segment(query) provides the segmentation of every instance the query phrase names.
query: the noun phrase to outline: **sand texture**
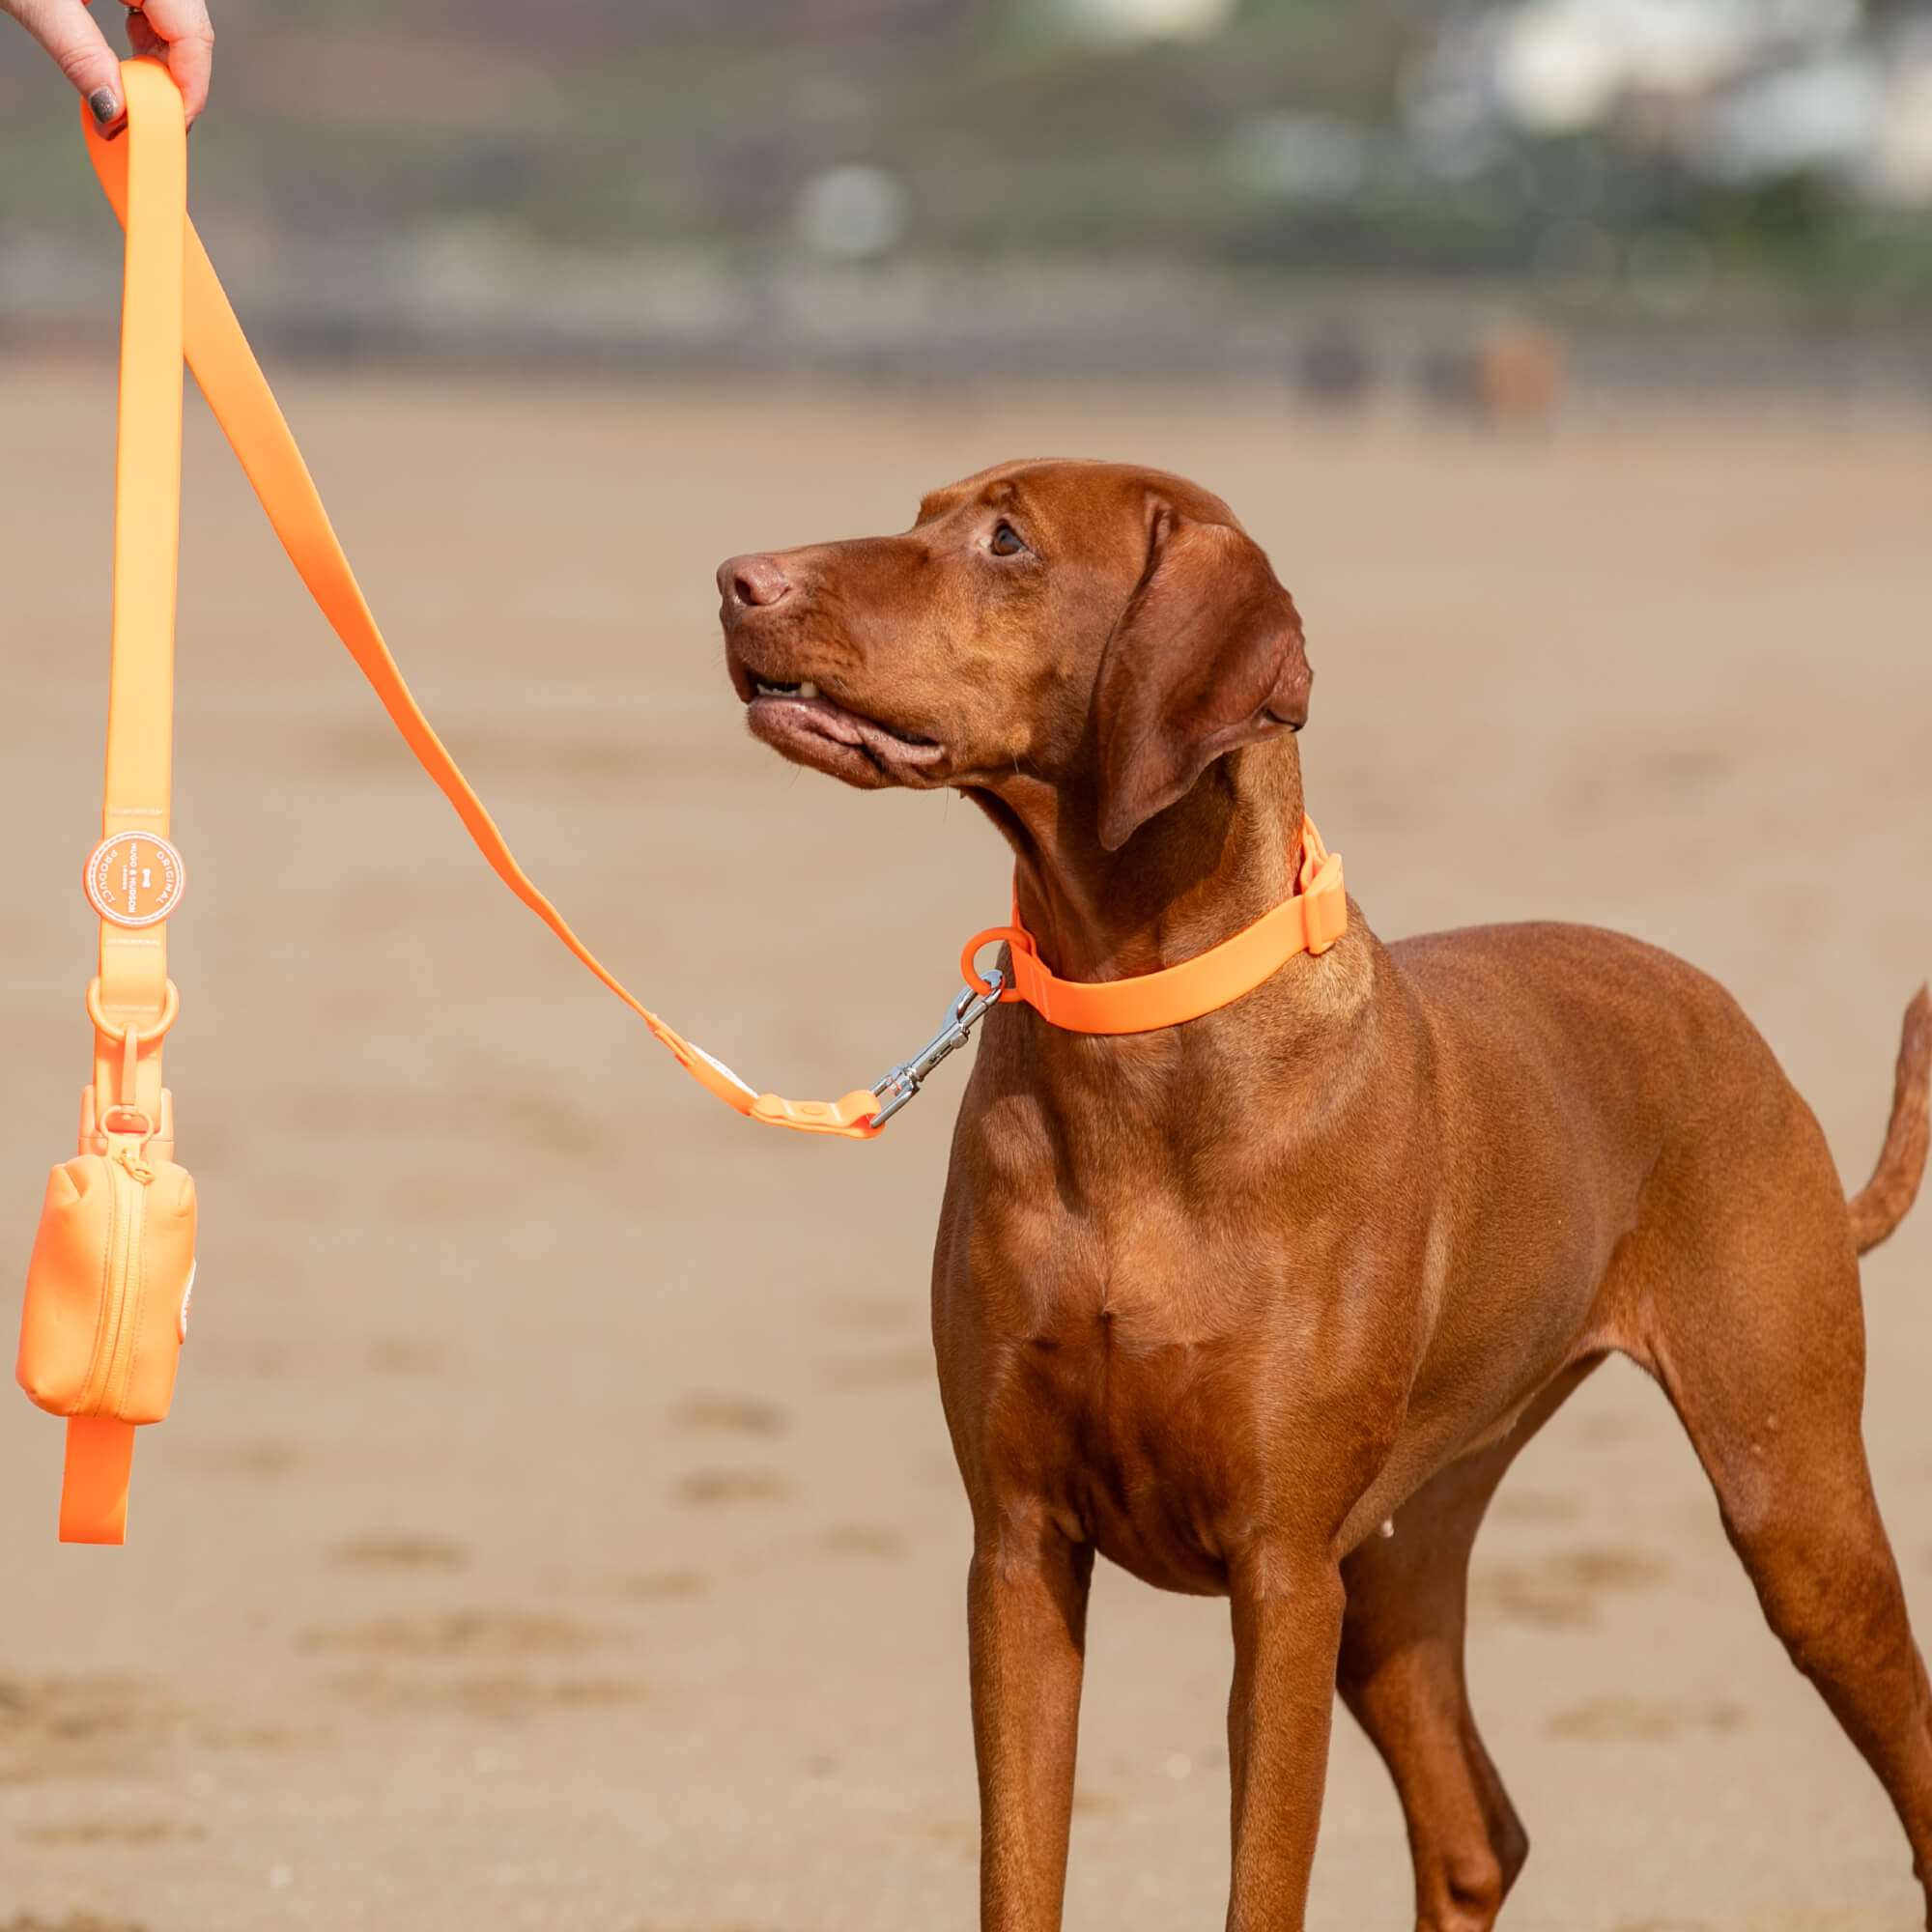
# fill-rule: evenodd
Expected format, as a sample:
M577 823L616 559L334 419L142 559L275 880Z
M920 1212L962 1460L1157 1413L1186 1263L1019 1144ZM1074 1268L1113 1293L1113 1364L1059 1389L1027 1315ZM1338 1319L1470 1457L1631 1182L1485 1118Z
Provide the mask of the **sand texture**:
M141 1439L128 1548L60 1549L53 1537L62 1431L17 1396L0 1406L0 1932L966 1932L977 1891L962 1611L969 1527L933 1385L924 1284L958 1069L871 1147L755 1129L706 1099L488 875L311 609L197 401L189 409L175 826L191 873L171 953L185 1002L168 1066L204 1218L194 1321L173 1419ZM1289 416L1272 394L1008 388L963 394L466 383L373 377L289 380L284 397L393 644L527 864L600 950L672 1019L764 1087L826 1095L870 1080L927 1036L952 991L959 941L1006 912L1002 849L957 800L855 794L783 766L746 737L720 666L711 569L734 551L904 526L922 489L1013 454L1109 454L1179 468L1235 503L1301 602L1319 679L1304 750L1312 809L1379 932L1539 915L1619 926L1685 953L1731 986L1818 1111L1848 1179L1862 1180L1883 1132L1900 1009L1932 963L1932 432L1923 418L1578 412L1549 435L1511 440L1395 414L1341 424ZM1469 1665L1477 1713L1536 1845L1503 1922L1515 1932L1902 1932L1920 1923L1905 1843L1874 1781L1764 1628L1693 1459L1657 1391L1618 1366L1592 1380L1518 1464L1478 1549ZM48 1165L71 1152L94 932L76 879L98 821L111 497L112 376L94 365L0 364L0 819L7 827L0 1218L17 1285ZM1067 1923L1111 1932L1218 1926L1225 1902L1227 1615L1102 1571L1095 1601ZM1866 1264L1871 1459L1920 1628L1932 1621L1932 1208ZM1410 1924L1402 1821L1378 1761L1340 1720L1311 1922L1328 1932Z

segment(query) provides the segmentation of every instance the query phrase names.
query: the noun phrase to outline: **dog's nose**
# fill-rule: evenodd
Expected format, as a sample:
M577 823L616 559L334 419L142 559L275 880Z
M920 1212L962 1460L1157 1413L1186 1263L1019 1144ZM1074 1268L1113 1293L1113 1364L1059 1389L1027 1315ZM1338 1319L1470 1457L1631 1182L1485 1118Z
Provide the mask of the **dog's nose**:
M793 585L780 561L770 554L759 554L736 556L725 561L718 570L717 579L726 611L771 607L779 603L792 591Z

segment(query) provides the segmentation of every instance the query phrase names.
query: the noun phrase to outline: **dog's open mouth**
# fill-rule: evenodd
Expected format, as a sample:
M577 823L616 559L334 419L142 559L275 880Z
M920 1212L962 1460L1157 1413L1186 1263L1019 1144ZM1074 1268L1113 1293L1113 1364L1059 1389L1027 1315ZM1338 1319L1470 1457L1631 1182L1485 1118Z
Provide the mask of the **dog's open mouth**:
M752 675L747 718L753 733L787 756L859 782L895 779L930 765L943 756L942 745L903 727L894 727L851 710L825 695L811 679L789 684Z

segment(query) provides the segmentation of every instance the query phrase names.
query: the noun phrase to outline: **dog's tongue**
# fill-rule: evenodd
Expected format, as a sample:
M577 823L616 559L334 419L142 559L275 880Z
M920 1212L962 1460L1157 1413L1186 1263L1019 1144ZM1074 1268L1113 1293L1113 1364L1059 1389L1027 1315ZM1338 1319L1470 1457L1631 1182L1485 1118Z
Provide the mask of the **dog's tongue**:
M942 746L912 742L868 720L853 717L864 746L876 755L887 756L902 764L929 764L941 755Z
M799 700L811 717L816 726L828 737L901 764L929 763L941 754L941 746L912 743L873 721L854 713L822 696L812 699Z

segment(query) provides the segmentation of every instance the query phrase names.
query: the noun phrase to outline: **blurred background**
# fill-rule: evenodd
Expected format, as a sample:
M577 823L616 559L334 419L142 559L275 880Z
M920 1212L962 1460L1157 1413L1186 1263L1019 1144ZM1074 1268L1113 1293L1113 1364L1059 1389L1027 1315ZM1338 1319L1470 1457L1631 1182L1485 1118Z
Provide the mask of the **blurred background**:
M712 570L741 551L905 527L923 490L1019 454L1113 456L1194 475L1232 503L1297 597L1318 675L1302 753L1312 808L1378 935L1513 917L1582 919L1654 940L1716 975L1765 1033L1857 1185L1880 1145L1902 1006L1932 966L1932 10L1824 0L1356 0L220 1L214 101L191 139L191 202L401 664L530 871L624 979L760 1087L838 1094L918 1047L954 991L957 945L1007 906L1009 853L954 796L852 793L752 743L723 670ZM970 1932L978 1887L962 1595L971 1531L936 1390L925 1301L960 1064L867 1147L754 1129L690 1084L485 870L310 605L193 388L186 411L174 829L191 882L168 939L183 1007L166 1064L201 1209L196 1297L174 1415L142 1436L125 1550L56 1545L61 1427L9 1391L0 1403L0 1932ZM1905 1841L1875 1781L1767 1630L1676 1420L1647 1379L1608 1365L1529 1447L1497 1498L1471 1572L1471 1697L1536 1846L1502 1923L1522 1932L1923 1932ZM97 930L76 876L97 833L110 596L119 237L82 156L71 93L22 33L0 20L0 1332L8 1337L48 1164L71 1152ZM1156 1593L1103 1566L1092 1620L1067 1925L1142 1932L1221 1924L1227 1885L1226 1605ZM1932 1201L1864 1268L1871 1463L1921 1635L1932 1627ZM1412 1926L1403 1817L1362 1733L1337 1717L1311 1932Z
M278 346L334 359L402 355L650 366L1275 374L1336 400L1395 384L1448 401L1469 388L1468 355L1496 329L1533 324L1564 339L1576 382L1925 389L1932 367L1932 8L1914 0L217 0L219 102L194 139L195 213L253 327ZM0 324L14 337L98 330L114 254L91 180L73 164L71 113L18 36L0 42Z

